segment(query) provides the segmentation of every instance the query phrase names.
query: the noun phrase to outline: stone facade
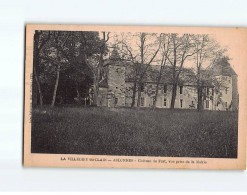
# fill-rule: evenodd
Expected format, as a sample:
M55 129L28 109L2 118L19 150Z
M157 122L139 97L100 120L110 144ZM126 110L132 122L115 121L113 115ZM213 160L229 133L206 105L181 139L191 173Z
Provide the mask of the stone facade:
M99 106L114 107L130 107L132 102L133 88L133 82L129 81L126 76L126 68L123 64L117 63L116 64L112 63L106 67L107 69L106 84L100 87L99 92ZM218 91L214 86L205 87L203 90L203 108L206 110L237 110L238 108L237 76L235 74L231 75L216 75L215 77L223 84ZM189 83L187 84L179 85L177 88L177 93L175 103L175 108L184 109L197 109L197 90L195 85ZM159 88L156 106L159 108L170 108L172 93L172 86L164 83L160 83ZM156 86L155 82L150 81L143 84L141 95L141 107L152 107L154 100ZM135 107L137 105L137 93L136 95Z
M107 66L105 82L104 84L100 85L99 90L98 102L98 106L117 107L124 107L125 105L125 67L118 64L111 64Z

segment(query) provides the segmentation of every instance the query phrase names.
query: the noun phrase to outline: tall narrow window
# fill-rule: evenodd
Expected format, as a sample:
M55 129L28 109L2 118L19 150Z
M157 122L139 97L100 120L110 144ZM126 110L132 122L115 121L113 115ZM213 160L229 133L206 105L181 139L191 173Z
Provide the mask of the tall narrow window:
M144 90L144 84L141 84L141 92L145 91Z
M209 100L206 100L206 108L209 108Z
M183 94L183 86L180 86L180 94Z
M183 105L183 101L184 100L180 99L180 106L182 109Z
M117 105L118 101L118 97L115 97L115 103L114 101L115 105Z
M144 101L145 101L144 97L141 97L141 106L144 106Z
M153 100L153 106L154 104L156 99L154 95Z
M167 93L167 85L164 85L164 93Z
M212 96L214 96L214 89L212 89Z
M167 105L167 100L168 99L164 98L163 105L165 108Z
M225 106L227 109L228 104L227 106L227 102L225 102Z
M228 88L226 88L225 91L226 95L228 91Z
M207 95L208 97L209 94L209 88L206 89Z

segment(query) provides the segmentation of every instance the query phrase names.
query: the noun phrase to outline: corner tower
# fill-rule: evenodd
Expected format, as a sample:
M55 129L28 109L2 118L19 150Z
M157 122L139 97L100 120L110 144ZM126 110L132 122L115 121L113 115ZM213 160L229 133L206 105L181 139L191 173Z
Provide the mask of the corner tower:
M126 69L119 56L116 49L114 48L111 55L110 59L107 64L108 64L107 76L108 86L108 107L120 107L125 106L125 75Z

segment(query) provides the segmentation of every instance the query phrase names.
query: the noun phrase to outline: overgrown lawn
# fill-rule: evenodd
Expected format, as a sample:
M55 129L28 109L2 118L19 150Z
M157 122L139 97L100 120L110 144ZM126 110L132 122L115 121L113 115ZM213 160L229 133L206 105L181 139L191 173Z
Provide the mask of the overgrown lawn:
M79 154L115 155L146 156L188 157L228 158L237 158L237 152L238 116L236 112L207 111L199 112L192 110L176 110L172 111L164 109L157 109L154 111L151 109L143 109L139 110L126 108L111 109L107 108L79 107L60 107L56 108L34 108L32 114L32 143L31 148L33 153Z

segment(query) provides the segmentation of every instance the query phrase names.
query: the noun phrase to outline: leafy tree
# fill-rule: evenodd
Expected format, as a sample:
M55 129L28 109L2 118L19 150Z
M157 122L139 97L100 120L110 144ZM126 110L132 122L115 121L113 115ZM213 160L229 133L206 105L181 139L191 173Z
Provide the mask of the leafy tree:
M40 58L40 53L42 53L44 47L47 42L49 41L50 37L50 33L45 33L41 31L35 31L34 38L34 50L33 57L33 76L35 80L33 87L33 94L36 94L36 90L34 86L38 86L37 87L38 89L39 99L39 103L42 107L43 103L43 95L40 83L39 74L39 68L41 59ZM32 96L35 97L35 95ZM32 101L35 102L37 101ZM36 85L35 84L36 82Z
M108 47L107 42L108 42L110 33L102 32L102 39L99 39L99 36L96 37L95 34L91 34L91 32L83 33L82 31L81 36L82 45L85 46L80 50L82 53L84 61L90 69L92 73L93 77L93 105L97 106L98 104L99 83L100 83L103 78L102 76L103 68L105 61L105 57L108 51Z
M42 91L47 97L51 97L51 106L54 106L57 98L57 92L61 75L62 72L63 79L69 80L74 84L77 95L77 98L81 99L81 93L78 87L85 81L89 85L88 81L90 81L95 71L92 67L95 65L91 64L88 67L88 61L98 55L103 54L101 46L102 46L102 42L99 37L99 32L87 32L57 31L38 31L35 33L34 44L34 52L35 50L34 59L34 73L36 82L38 86L40 97L40 104L43 104ZM41 89L43 85L39 82L43 83L44 88L43 92ZM82 96L86 96L86 92L84 91Z

